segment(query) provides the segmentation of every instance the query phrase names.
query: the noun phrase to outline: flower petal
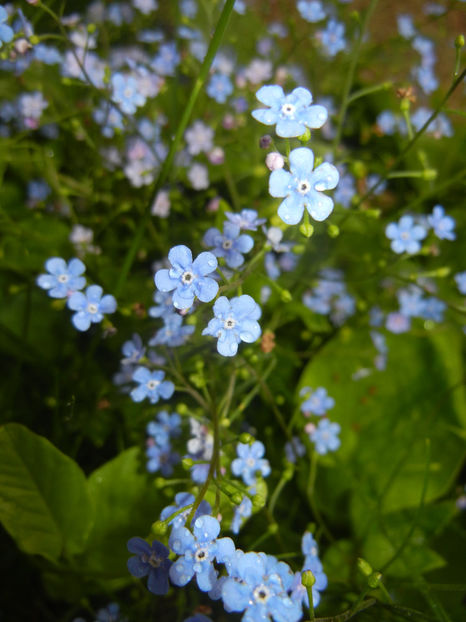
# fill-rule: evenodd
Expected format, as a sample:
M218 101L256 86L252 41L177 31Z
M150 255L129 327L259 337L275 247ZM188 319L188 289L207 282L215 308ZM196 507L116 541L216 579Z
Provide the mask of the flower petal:
M296 194L292 194L285 199L280 205L278 209L278 214L281 219L287 224L293 225L299 223L302 218L304 210L304 199Z
M305 202L307 210L313 219L317 221L323 221L329 216L333 209L333 200L329 197L321 193L314 191L310 191L306 197Z
M171 291L177 287L180 282L180 279L170 278L168 269L162 269L157 271L154 277L155 284L157 288L162 292L167 292Z
M285 98L284 92L281 86L277 85L265 85L258 90L256 94L256 98L262 103L268 106L280 105L280 100Z
M179 245L174 247L170 250L168 255L168 259L173 267L181 272L182 272L191 267L192 263L192 252L187 246L183 245Z
M288 172L282 169L279 169L272 172L269 178L269 192L272 197L283 197L287 196L290 192L290 183L292 179L292 175Z
M339 173L335 166L329 163L325 162L316 168L312 175L311 182L315 191L321 191L335 188L339 180Z
M194 272L199 276L205 276L215 270L218 266L218 262L215 256L210 252L201 252L195 260L192 265Z
M312 172L314 163L314 155L311 149L304 147L300 147L291 151L289 159L290 163L290 168L293 174L294 174L301 178L306 178Z

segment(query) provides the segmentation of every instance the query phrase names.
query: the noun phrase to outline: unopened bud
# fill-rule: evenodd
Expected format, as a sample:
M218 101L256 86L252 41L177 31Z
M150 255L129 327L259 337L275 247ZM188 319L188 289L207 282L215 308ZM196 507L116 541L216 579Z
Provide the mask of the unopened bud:
M457 36L455 40L455 46L457 49L461 49L465 44L465 38L463 34L461 34Z
M340 233L339 227L336 225L329 225L327 230L328 234L331 238L337 238Z
M300 233L307 238L309 238L312 236L314 232L314 228L312 224L308 223L303 223L299 228Z
M267 168L271 171L282 169L284 166L284 158L280 153L276 152L270 152L266 157L265 161Z
M382 580L382 574L379 572L374 572L369 576L368 580L368 584L372 589L376 589L378 587Z
M373 569L372 568L368 562L362 558L358 558L357 563L358 568L364 576L369 576L373 573Z
M185 470L189 470L190 469L194 466L194 462L192 458L186 457L182 459L182 466Z
M268 149L270 146L272 142L272 137L269 135L264 135L260 138L259 143L260 148L264 149Z
M257 510L258 510L262 509L265 505L266 501L266 498L262 495L257 494L253 496L252 500L253 508Z
M427 180L428 181L432 181L436 179L437 175L437 170L435 169L428 169L423 172L423 179Z
M309 128L306 128L306 131L302 135L298 137L298 139L300 142L305 144L306 143L311 139L311 132Z
M168 528L167 524L163 521L158 521L154 522L151 527L151 532L158 536L165 535L167 532Z
M251 434L247 433L242 433L239 438L240 442L241 442L244 444L251 444L253 443L255 439L254 438Z
M242 502L243 498L243 497L239 492L235 492L231 497L232 502L236 505L238 505Z
M268 532L273 535L277 533L278 533L279 527L277 523L271 523L268 528Z
M282 289L280 293L280 298L284 303L288 303L292 301L292 296L289 290L283 289Z
M311 587L315 584L316 580L314 575L311 570L306 570L302 573L301 577L301 581L303 586L307 588L307 587Z

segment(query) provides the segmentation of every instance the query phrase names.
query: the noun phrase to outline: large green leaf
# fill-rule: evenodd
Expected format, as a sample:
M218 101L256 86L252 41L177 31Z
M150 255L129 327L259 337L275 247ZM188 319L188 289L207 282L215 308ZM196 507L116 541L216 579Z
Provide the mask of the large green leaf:
M63 454L46 439L32 432L22 425L11 423L0 428L0 520L21 549L30 554L39 554L52 561L57 561L61 555L73 555L83 551L91 523L91 509L85 476L77 464L71 459Z
M159 494L144 469L139 448L134 447L127 450L92 473L88 481L89 491L95 506L95 521L90 534L86 551L78 561L78 565L90 573L102 578L110 578L129 577L126 565L129 554L126 547L127 540L133 536L144 536L148 533L151 523L158 519L161 508L165 503L165 499L160 499Z

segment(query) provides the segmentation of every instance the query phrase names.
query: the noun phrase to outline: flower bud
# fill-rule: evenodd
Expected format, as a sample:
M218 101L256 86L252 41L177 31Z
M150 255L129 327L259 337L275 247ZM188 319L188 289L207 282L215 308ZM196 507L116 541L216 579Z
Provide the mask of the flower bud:
M158 536L165 535L167 532L168 528L167 524L163 521L158 521L154 522L151 527L151 529L152 533Z
M368 577L373 573L373 569L372 568L368 562L362 558L358 558L357 563L358 568L363 575L367 577Z
M314 229L313 225L309 223L303 223L299 228L300 233L306 237L307 238L309 238L313 235Z
M194 464L194 462L192 458L186 457L182 459L182 467L186 470L188 470L192 468Z
M316 580L314 575L311 570L306 570L302 573L301 577L301 581L303 586L307 588L307 587L311 587L315 584Z
M284 168L284 158L280 153L276 152L270 152L266 157L265 163L269 170L272 171Z
M269 135L264 135L260 138L259 143L260 148L265 149L269 148L271 144L272 140L272 137Z

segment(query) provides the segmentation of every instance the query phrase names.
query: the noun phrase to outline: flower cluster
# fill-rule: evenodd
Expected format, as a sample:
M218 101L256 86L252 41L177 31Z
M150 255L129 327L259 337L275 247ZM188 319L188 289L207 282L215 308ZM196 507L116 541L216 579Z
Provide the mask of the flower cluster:
M305 398L300 407L304 415L308 418L311 414L319 417L323 417L317 424L311 423L306 424L305 430L308 434L310 439L314 444L316 452L321 455L337 450L340 445L340 441L338 435L341 429L339 424L331 422L326 416L327 410L332 409L335 403L334 399L327 395L326 389L322 387L317 388L314 392L310 387L303 387L300 392L300 396Z
M72 322L76 329L82 332L87 331L93 323L101 323L105 314L115 313L117 305L115 298L111 295L103 295L103 289L97 285L92 285L87 288L85 293L78 291L85 287L86 279L82 275L85 271L85 266L81 260L75 258L66 263L63 258L53 257L46 261L45 266L49 274L40 274L36 281L39 287L48 291L49 296L56 298L67 298L67 307L76 312L72 315Z
M148 460L146 466L147 470L151 473L160 471L164 477L170 476L173 472L173 466L177 464L180 460L179 454L172 449L171 440L181 434L181 416L177 413L170 414L165 411L161 411L157 416L156 420L151 422L146 426L146 430L148 437L146 441L146 456Z

